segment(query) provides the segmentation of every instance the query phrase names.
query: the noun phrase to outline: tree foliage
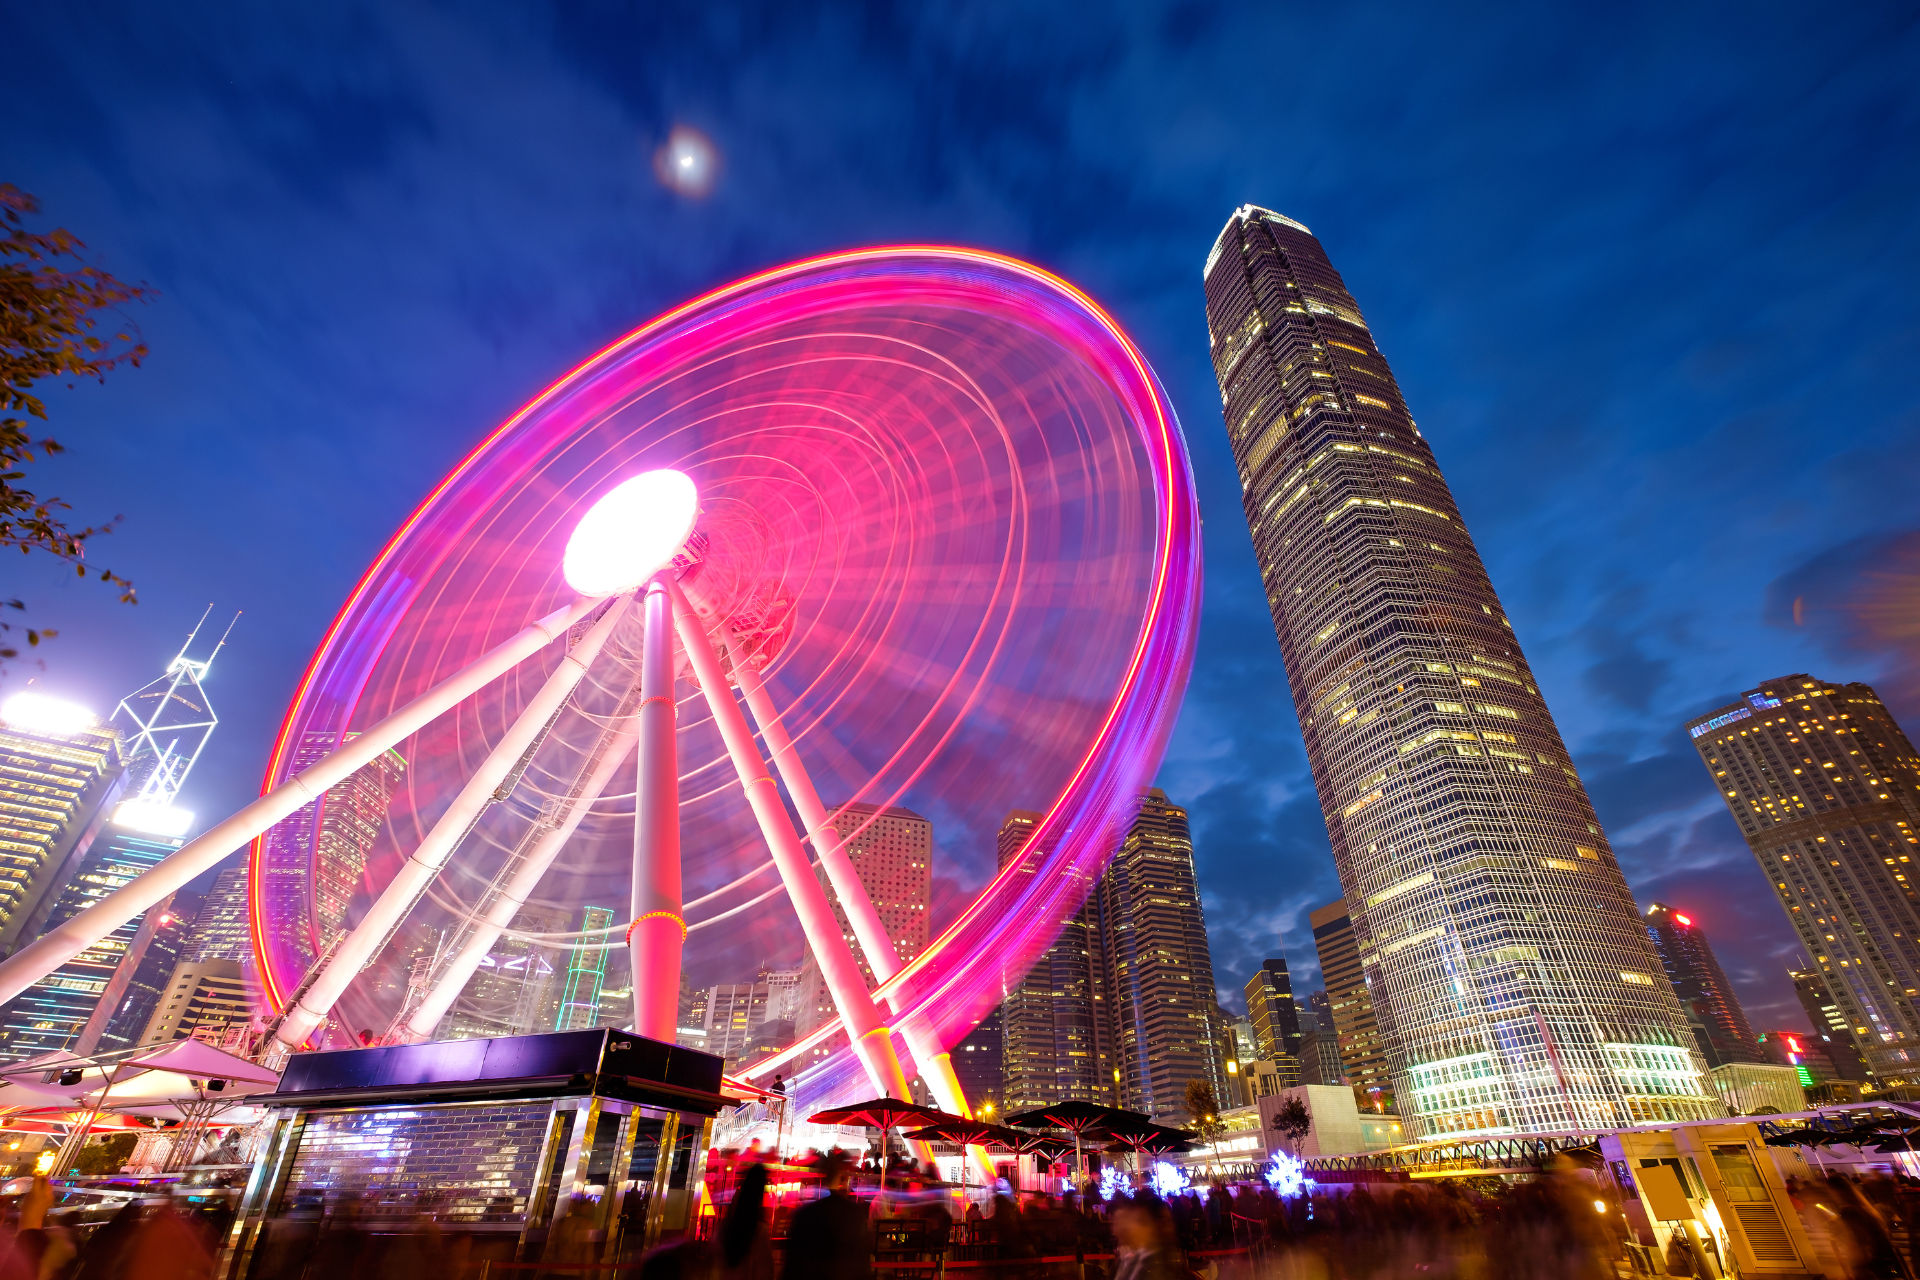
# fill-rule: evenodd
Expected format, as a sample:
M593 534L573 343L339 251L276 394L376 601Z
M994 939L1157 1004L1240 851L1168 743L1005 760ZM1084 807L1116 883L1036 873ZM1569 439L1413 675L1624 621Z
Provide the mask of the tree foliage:
M21 485L26 465L65 450L51 437L34 438L27 419L47 419L46 406L32 389L46 378L103 380L106 372L123 363L138 366L148 349L131 324L119 333L100 327L101 313L153 295L146 286L125 284L82 258L83 242L63 228L41 234L25 229L24 216L39 212L38 200L10 184L0 184L0 327L0 546L49 554L69 564L84 579L90 572L119 589L122 602L136 602L131 582L105 568L95 570L84 562L87 541L111 530L120 520L75 529L63 515L70 505L59 497L42 497ZM0 659L17 657L17 649L3 638L14 626L0 621ZM29 647L54 633L43 629L23 628ZM22 600L4 599L0 606L24 610Z
M1210 1140L1225 1130L1225 1123L1219 1119L1219 1105L1212 1083L1202 1079L1195 1079L1188 1082L1185 1089L1184 1104L1189 1117L1187 1128L1204 1141Z
M1311 1129L1312 1119L1309 1109L1299 1095L1295 1094L1284 1098L1272 1117L1271 1127L1278 1132L1289 1149L1295 1148Z
M74 1167L80 1174L89 1176L118 1173L131 1157L137 1142L138 1134L127 1132L103 1137L82 1147L75 1157Z

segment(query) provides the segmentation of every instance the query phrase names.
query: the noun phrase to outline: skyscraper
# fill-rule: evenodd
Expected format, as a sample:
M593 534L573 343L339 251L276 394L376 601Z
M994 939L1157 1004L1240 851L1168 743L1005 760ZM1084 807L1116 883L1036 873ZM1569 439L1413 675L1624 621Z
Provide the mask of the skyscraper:
M382 830L388 805L406 770L406 760L390 749L320 797L271 828L264 838L282 849L300 851L310 863L309 872L298 872L299 862L284 855L273 860L266 889L276 927L286 932L288 942L311 962L343 928L346 912L364 877L367 858ZM289 774L301 772L356 736L319 732L306 734L295 749Z
M125 784L122 745L118 732L84 710L35 693L21 693L9 698L0 714L0 953L8 953L40 935L64 885L71 880Z
M997 1116L1006 1113L1003 1062L1002 1010L995 1007L950 1050L951 1061L964 1095L976 1115L989 1114Z
M585 1029L603 1025L602 991L606 978L607 954L606 949L579 949L569 952L563 990L554 1023L554 1031L565 1031ZM606 929L614 922L615 914L612 909L587 905L582 911L579 931L583 933Z
M1781 904L1871 1070L1884 1082L1920 1080L1920 890L1916 885L1916 846L1920 844L1920 757L1869 685L1836 684L1795 673L1769 682L1686 724L1693 743Z
M133 944L114 973L83 1029L69 1049L81 1057L131 1047L137 1043L159 1006L185 950L194 935L195 915L194 897L184 892L171 895L143 916Z
M1332 1034L1333 1055L1344 1069L1333 1076L1345 1075L1364 1090L1392 1088L1384 1045L1366 981L1355 931L1344 900L1311 911L1309 919L1326 990L1318 995L1325 997L1326 1017L1320 1026ZM1328 1042L1323 1038L1316 1051L1321 1057L1316 1068L1323 1075Z
M881 809L873 805L847 804L834 811L830 820L889 937L893 939L902 963L911 961L924 950L929 940L929 911L931 903L932 826L925 817L904 808ZM872 970L824 870L818 871L839 925L869 985L874 982Z
M1648 907L1645 916L1646 925L1678 998L1693 1011L1701 1030L1701 1050L1711 1068L1734 1062L1759 1062L1763 1060L1757 1041L1730 983L1698 923L1689 915L1658 902Z
M223 868L218 873L193 923L192 936L186 947L186 958L196 961L219 959L243 964L252 962L253 954L248 912L248 866L242 859Z
M1845 1013L1834 998L1823 975L1815 969L1789 970L1789 974L1812 1029L1812 1045L1827 1057L1837 1079L1866 1082L1871 1076Z
M144 962L153 937L145 911L99 939L0 1007L0 1056L22 1059L58 1050L73 1049L125 966L124 986ZM185 835L152 833L137 826L181 812L137 803L117 804L114 815L81 855L71 876L60 887L37 932L52 930L154 866L185 843Z
M1684 1016L1662 972L1624 881L1448 488L1357 306L1317 240L1297 221L1246 205L1229 218L1203 268L1211 348L1247 516L1309 759L1402 1112L1420 1135L1562 1129L1716 1115Z
M999 1013L1003 1106L1015 1112L1073 1099L1110 1104L1114 1096L1111 1029L1108 1024L1107 975L1097 904L1090 899L1064 921L1060 935L1023 976L1008 984ZM1042 813L1013 809L1004 820L996 841L1001 869L1025 852L1030 866L1047 850L1026 848ZM957 1071L962 1054L953 1056Z
M1284 958L1267 959L1245 985L1245 995L1259 1056L1264 1059L1278 1061L1284 1059L1297 1063L1300 1056L1301 1033L1298 1011L1292 992L1291 980Z
M1186 811L1156 788L1147 792L1121 847L1097 887L1099 934L1105 944L1112 1025L1112 1058L1119 1086L1118 1104L1164 1119L1183 1118L1186 1084L1197 1079L1211 1084L1216 1098L1229 1096L1220 1049L1228 1029L1219 1025L1213 968L1194 871L1191 835Z

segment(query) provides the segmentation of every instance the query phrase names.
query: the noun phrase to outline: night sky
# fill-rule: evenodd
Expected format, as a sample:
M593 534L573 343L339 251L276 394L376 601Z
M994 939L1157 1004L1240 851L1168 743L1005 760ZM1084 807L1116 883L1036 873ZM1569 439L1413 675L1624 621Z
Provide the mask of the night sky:
M136 317L153 352L145 367L47 398L69 455L32 473L84 518L126 517L94 557L138 582L140 605L16 559L5 586L62 633L26 678L102 710L159 670L208 601L245 612L210 686L225 721L183 801L212 817L248 799L298 672L345 593L406 512L476 439L584 353L690 295L780 261L869 242L947 241L1011 252L1064 274L1103 301L1140 342L1184 416L1207 523L1207 598L1196 674L1160 783L1190 810L1223 997L1276 947L1314 982L1306 913L1338 892L1247 533L1207 355L1200 268L1219 226L1242 201L1274 207L1314 229L1360 303L1447 475L1639 899L1684 905L1707 929L1758 1025L1805 1025L1784 974L1792 935L1679 726L1687 718L1788 671L1872 681L1912 729L1920 720L1920 23L1911 4L1558 6L986 4L971 1L858 8L814 5L288 6L13 5L2 179L29 190L113 272L161 291ZM650 158L677 124L705 131L723 159L712 194L694 199L661 186Z

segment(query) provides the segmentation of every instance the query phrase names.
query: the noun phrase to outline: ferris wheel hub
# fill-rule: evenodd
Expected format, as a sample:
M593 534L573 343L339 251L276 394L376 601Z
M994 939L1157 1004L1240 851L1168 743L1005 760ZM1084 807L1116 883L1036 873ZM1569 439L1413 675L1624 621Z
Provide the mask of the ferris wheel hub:
M635 589L673 560L691 534L699 508L698 490L691 478L676 469L658 469L627 479L598 500L575 525L564 554L563 573L569 585L584 596L600 598Z

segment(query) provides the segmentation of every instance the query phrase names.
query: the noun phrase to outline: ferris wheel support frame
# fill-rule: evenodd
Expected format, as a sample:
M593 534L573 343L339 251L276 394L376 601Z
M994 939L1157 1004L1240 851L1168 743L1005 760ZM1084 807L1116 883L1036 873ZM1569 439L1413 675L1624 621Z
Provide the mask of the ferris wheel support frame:
M513 767L533 745L567 701L620 622L631 597L631 592L616 596L578 644L564 656L474 772L446 810L385 887L363 918L329 955L320 974L281 1019L273 1040L287 1050L295 1050L323 1023L346 988L397 929L487 807L500 797L496 794Z
M900 971L899 957L837 830L830 823L825 807L759 674L732 630L725 635L734 676L803 825L878 982L883 984ZM947 1051L930 1039L924 1028L909 1019L899 1028L916 1067L943 1109L970 1119L974 1116ZM969 1152L986 1175L991 1177L992 1167L984 1148L970 1147Z
M628 724L617 731L554 825L544 832L479 920L465 944L448 963L428 995L407 1016L402 1033L409 1042L428 1039L504 931L529 900L550 867L633 750L638 736L637 724Z
M676 1038L684 941L687 935L683 904L673 652L673 603L663 572L647 582L643 600L644 632L641 668L633 864L630 892L631 916L626 935L633 978L633 1028L637 1034L672 1044Z
M910 1099L908 1083L891 1038L891 1029L882 1019L816 877L738 702L734 698L705 626L677 584L669 583L678 633L784 885L805 934L811 942L824 979L848 1033L848 1039L874 1087L882 1095Z
M275 825L350 777L353 773L545 647L603 603L602 599L582 598L542 618L431 689L157 863L147 871L0 962L0 1003L13 998L107 935L178 890Z

